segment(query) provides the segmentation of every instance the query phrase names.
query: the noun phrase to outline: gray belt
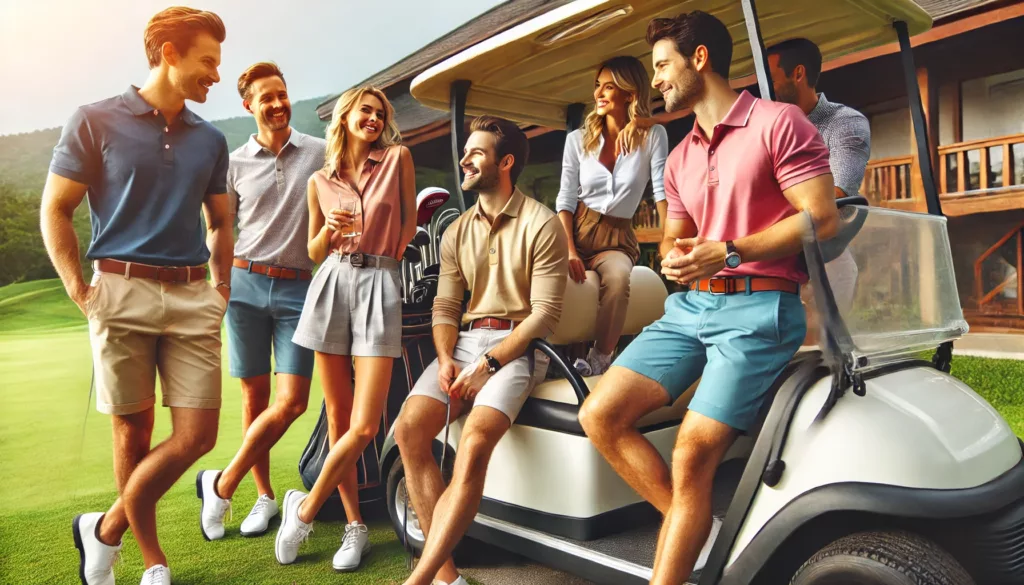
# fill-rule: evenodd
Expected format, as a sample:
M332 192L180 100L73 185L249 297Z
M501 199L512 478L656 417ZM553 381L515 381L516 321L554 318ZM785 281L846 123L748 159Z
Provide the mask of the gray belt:
M390 269L398 269L400 263L395 259L390 257L374 255L357 252L343 254L335 250L332 254L338 256L340 262L348 262L355 268L372 267Z

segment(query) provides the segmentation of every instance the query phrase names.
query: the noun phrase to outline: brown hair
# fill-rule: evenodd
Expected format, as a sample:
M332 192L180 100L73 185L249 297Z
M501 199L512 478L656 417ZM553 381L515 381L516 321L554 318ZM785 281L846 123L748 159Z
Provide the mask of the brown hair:
M515 123L499 117L484 115L473 120L470 127L471 132L481 131L493 134L496 139L496 151L499 160L507 155L512 155L514 160L513 164L510 170L510 181L514 185L526 165L529 152L529 141L523 132Z
M243 100L249 100L251 97L251 86L258 80L275 76L280 78L287 88L283 74L275 63L271 62L260 62L250 66L240 75L237 85L238 91Z
M218 43L223 43L226 36L225 26L219 16L211 12L185 7L171 7L160 12L151 18L146 27L144 35L144 42L148 61L151 69L160 65L162 59L161 50L164 43L170 42L179 54L184 55L191 47L196 37L203 33L210 34Z
M678 52L688 59L692 57L698 47L702 45L706 47L710 59L713 72L728 80L733 48L732 39L727 27L716 17L708 13L699 10L686 13L682 13L673 18L655 18L649 23L646 35L647 44L652 45L665 38L673 40Z

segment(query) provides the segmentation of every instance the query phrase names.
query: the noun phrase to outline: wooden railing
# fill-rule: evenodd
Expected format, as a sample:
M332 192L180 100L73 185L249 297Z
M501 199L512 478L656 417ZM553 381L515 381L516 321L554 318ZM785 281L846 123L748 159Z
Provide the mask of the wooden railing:
M939 147L937 151L939 167L939 189L941 194L946 195L962 194L977 191L1018 187L1024 188L1024 134L957 143Z
M1016 280L1016 315L1024 315L1024 261L1024 222L1007 232L1003 237L977 258L974 264L975 296L979 311L985 311L986 306L993 302L999 294ZM1016 235L1016 259L1015 272L1005 277L988 291L984 291L984 276L983 263L1000 249Z
M662 236L662 228L655 203L651 200L643 199L634 214L632 224L639 243L660 243Z
M873 204L877 205L893 201L904 201L912 199L911 176L911 167L913 163L913 156L902 156L868 161L860 192Z

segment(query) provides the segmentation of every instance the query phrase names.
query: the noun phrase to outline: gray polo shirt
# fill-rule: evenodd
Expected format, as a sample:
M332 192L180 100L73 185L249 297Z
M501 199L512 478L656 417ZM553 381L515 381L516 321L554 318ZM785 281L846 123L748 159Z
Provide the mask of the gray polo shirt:
M837 103L829 102L822 92L815 107L807 116L822 136L829 150L829 161L835 184L848 196L855 196L859 194L870 152L870 124L865 116L852 108Z
M232 212L236 215L239 232L235 247L235 256L251 261L296 269L311 270L314 265L307 252L308 224L307 182L312 174L324 166L326 142L292 129L289 140L277 156L257 142L254 134L248 142L231 153L227 184L227 188L232 201Z
M137 87L131 86L121 95L81 107L70 117L54 150L49 170L55 174L87 185L92 237L86 256L91 259L111 258L123 261L168 266L202 265L209 260L210 253L206 245L202 206L207 196L226 193L225 183L229 160L226 139L219 130L185 107L171 124L139 95Z

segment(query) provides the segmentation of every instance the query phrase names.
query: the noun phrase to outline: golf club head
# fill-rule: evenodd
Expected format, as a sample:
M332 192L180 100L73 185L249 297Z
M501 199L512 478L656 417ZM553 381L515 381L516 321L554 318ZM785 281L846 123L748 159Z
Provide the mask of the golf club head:
M416 232L413 239L412 238L411 244L417 247L428 245L431 241L430 235L426 228L421 226L417 226Z
M450 197L450 193L445 189L438 187L429 187L422 190L418 193L416 201L417 211L417 225L423 226L429 223L434 213L434 211L448 201Z
M411 244L407 246L402 258L408 262L408 263L413 264L419 263L421 261L422 257L420 250L416 247Z

